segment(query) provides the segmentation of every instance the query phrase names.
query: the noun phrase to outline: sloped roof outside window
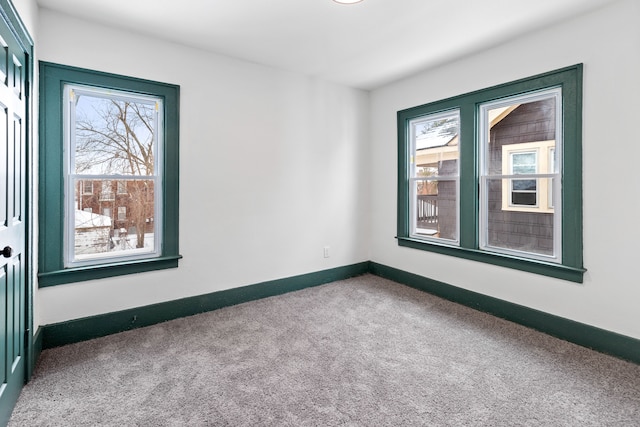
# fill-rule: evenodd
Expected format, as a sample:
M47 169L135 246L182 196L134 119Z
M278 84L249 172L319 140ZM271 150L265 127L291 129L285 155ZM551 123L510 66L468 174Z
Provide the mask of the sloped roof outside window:
M83 229L101 227L111 227L111 218L107 216L88 212L80 210L75 210L75 229Z
M445 135L441 134L437 134L437 132L431 132L423 134L416 137L416 150L420 150L432 148L441 147L449 145L455 145L454 141L457 141L457 133L453 135L447 134Z

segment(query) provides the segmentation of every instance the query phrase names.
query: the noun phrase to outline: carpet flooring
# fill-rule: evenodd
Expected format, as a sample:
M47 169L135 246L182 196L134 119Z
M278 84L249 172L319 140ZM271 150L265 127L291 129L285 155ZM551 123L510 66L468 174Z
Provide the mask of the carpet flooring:
M366 275L71 345L43 351L32 380L23 390L8 426L443 426L640 426L640 365L620 360L375 276Z

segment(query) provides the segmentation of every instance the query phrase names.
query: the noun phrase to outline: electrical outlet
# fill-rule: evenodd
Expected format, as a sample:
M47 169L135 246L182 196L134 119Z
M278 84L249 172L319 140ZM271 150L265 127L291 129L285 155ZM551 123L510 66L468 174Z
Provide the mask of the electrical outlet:
M326 246L323 248L324 258L329 258L330 256L330 247L328 246Z

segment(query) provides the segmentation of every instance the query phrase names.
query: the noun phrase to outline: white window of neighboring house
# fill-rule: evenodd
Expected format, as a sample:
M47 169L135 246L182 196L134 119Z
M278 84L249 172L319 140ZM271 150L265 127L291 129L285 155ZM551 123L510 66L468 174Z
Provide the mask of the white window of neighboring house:
M127 185L126 181L117 181L117 194L127 194Z
M127 210L125 206L119 206L118 209L118 220L123 221L127 219Z
M83 182L82 180L83 190L83 194L93 194L93 181L89 180L84 180Z
M111 208L106 207L102 209L102 215L107 217L111 218Z
M512 178L505 178L502 182L502 211L539 212L553 213L552 197L553 193L553 177L548 176L556 173L554 160L556 141L552 140L502 145L502 175L507 176L512 176ZM530 179L518 179L515 175L530 175ZM547 178L537 178L541 174L546 174Z
M100 200L103 201L109 201L114 200L114 196L112 186L112 182L109 180L105 180L101 182L101 189Z
M93 209L92 211L92 208L84 208L83 211L90 213L92 213Z
M521 205L526 206L537 206L537 179L510 179L510 205L515 206ZM537 170L537 152L528 152L510 153L509 160L512 175L527 175L536 174Z

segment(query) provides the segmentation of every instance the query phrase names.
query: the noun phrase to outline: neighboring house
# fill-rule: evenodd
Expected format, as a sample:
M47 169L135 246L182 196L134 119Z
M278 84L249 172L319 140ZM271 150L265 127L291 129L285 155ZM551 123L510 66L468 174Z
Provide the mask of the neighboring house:
M454 236L457 228L457 221L456 184L452 181L432 181L418 184L417 193L418 200L417 207L418 211L417 216L420 233L440 237ZM458 156L458 135L446 135L442 136L425 134L424 137L416 137L416 166L424 171L425 175L438 175L455 174Z
M83 180L78 182L76 197L78 211L99 214L110 219L111 230L119 230L111 235L120 236L120 230L125 230L128 235L135 235L139 230L143 233L153 233L154 217L153 195L154 190L152 181L130 181L120 180L116 181L106 180Z
M553 251L553 208L551 179L492 180L489 193L488 222L496 225L488 227L493 231L488 238L490 244L501 247L512 247L521 248L526 243L531 252L551 255ZM512 106L491 122L490 157L490 174L514 175L526 173L550 173L555 167L555 115L554 101L550 99Z
M76 210L75 215L75 253L81 255L85 255L105 252L109 250L111 246L111 232L112 222L110 217L103 215L92 213L88 211Z

